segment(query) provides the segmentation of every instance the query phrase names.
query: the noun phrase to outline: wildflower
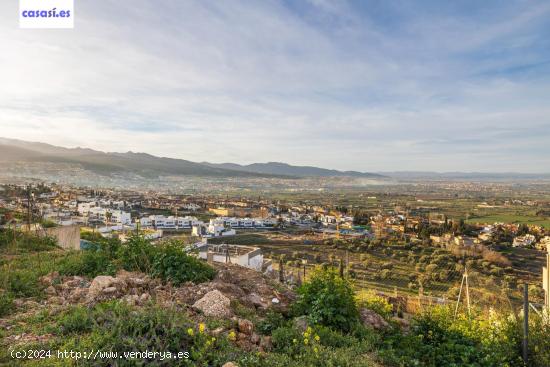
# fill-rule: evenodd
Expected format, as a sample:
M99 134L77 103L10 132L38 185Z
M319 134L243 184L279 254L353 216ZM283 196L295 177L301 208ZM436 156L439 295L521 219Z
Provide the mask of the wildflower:
M194 332L192 328L188 328L187 330L187 334L191 336L195 335L194 334Z
M307 338L304 339L304 344L307 345L308 345L309 341L309 339Z
M202 333L200 334L204 333L205 329L205 325L204 323L200 323L199 326L199 333Z
M216 340L216 338L214 337L213 338L212 336L211 341L213 344Z
M318 348L316 347L315 346L313 350L315 351L313 352L317 354L318 352Z
M295 337L293 340L294 345L295 344L297 343L297 339Z
M235 341L236 339L236 335L234 331L230 331L230 333L228 335L228 339L232 341Z
M320 341L320 337L317 335L314 336L315 341L319 342Z

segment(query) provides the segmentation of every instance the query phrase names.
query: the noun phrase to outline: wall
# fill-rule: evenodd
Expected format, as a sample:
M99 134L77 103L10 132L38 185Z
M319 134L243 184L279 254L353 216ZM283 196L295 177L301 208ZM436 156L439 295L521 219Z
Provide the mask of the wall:
M80 226L59 226L61 227L46 228L45 231L48 236L51 236L56 238L60 247L67 250L80 250Z

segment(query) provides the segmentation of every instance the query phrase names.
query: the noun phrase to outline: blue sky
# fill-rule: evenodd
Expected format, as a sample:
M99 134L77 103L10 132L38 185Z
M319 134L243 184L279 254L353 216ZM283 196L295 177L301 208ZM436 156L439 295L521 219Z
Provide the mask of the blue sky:
M75 0L75 28L71 30L34 30L18 28L17 1L2 2L0 29L0 136L47 142L64 146L82 146L109 151L137 151L198 161L249 163L270 161L367 171L420 170L550 172L550 2L546 1L287 1L215 1Z

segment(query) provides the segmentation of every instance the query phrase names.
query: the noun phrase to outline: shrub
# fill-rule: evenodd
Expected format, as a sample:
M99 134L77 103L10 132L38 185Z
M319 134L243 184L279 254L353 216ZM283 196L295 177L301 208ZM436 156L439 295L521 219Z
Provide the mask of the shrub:
M358 321L358 311L355 302L353 290L349 281L338 276L338 273L332 269L316 269L311 276L312 277L297 290L298 296L297 300L293 306L294 312L298 315L307 315L311 323L323 325L346 331L350 330Z
M117 271L117 267L114 261L110 258L105 251L91 249L73 253L71 255L62 260L59 269L59 273L62 275L81 275L93 278L99 275L114 275Z
M58 320L58 325L62 334L74 334L89 332L92 328L94 320L92 318L88 310L82 306L77 306L65 312Z
M0 317L6 316L10 314L15 308L12 295L5 292L0 292Z
M260 321L257 325L257 329L260 334L265 335L271 335L274 330L285 325L286 324L286 320L282 314L273 310L269 310L266 315L264 319Z
M174 241L166 243L155 252L151 268L151 275L160 278L165 281L169 281L176 285L189 281L196 283L204 282L213 279L215 271L212 267L198 259L185 253L180 244Z
M151 242L142 236L138 235L132 235L125 244L121 245L117 252L117 256L123 268L128 271L139 271L147 273L151 270L151 260L154 256L156 252L156 248L151 243Z
M359 305L366 308L371 310L377 313L385 318L391 317L393 310L393 306L383 297L376 294L373 290L360 292L357 296L357 300Z

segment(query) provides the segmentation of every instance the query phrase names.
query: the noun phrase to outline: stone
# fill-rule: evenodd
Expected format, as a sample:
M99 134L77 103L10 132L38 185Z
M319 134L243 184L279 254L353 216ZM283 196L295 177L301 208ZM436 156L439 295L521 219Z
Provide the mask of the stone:
M267 303L262 297L255 293L252 293L247 296L248 303L249 302L257 308L261 308L264 309L268 307Z
M109 276L98 276L93 279L93 280L89 288L88 297L88 299L95 299L102 291L104 289L112 286L115 281L113 277Z
M369 309L363 308L360 311L360 318L364 326L368 326L374 329L379 330L388 328L389 326L388 322L381 316L375 312Z
M50 296L53 296L57 294L57 293L56 289L52 286L51 285L45 289L45 293Z
M147 293L143 293L143 295L142 293L140 297L139 295L139 303L145 303L148 299L149 301L150 295Z
M70 294L68 298L71 303L76 303L85 298L88 293L88 289L86 288L75 288Z
M230 309L230 300L220 292L218 290L214 290L207 293L200 299L193 304L194 308L201 311L205 316L212 317L229 317L233 314Z
M238 365L233 362L229 362L225 363L222 367L238 367Z
M244 319L239 319L238 322L238 330L243 333L247 335L252 335L254 328L254 326L252 322L248 320Z
M280 302L280 300L276 297L275 296L272 300L272 303L275 304L279 304Z
M253 332L250 338L251 343L256 344L258 344L260 341L260 336L258 334L254 333Z
M217 328L213 330L212 329L211 335L215 337L218 337L223 333L224 329L223 327L219 327Z
M117 288L115 287L106 287L108 288L104 288L102 291L103 294L112 295L116 293L117 292Z

